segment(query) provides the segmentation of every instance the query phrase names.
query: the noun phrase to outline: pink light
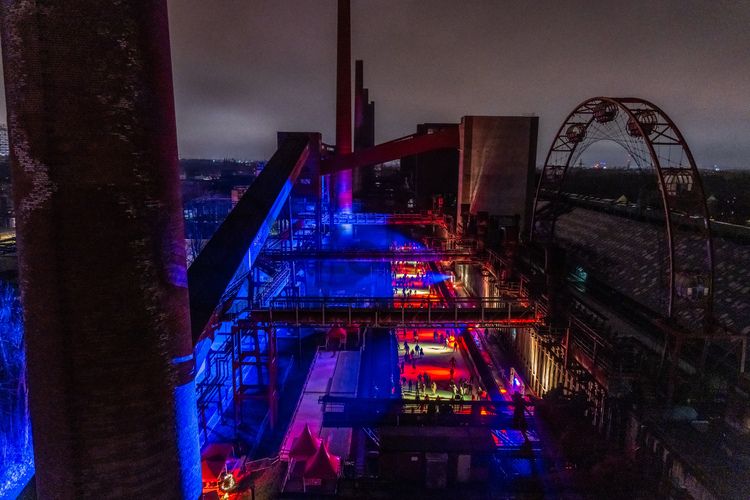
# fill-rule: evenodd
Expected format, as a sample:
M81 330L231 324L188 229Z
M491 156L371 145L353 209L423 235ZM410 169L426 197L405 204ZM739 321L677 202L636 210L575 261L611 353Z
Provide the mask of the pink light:
M335 183L337 210L343 213L352 213L352 170L344 170L335 174Z

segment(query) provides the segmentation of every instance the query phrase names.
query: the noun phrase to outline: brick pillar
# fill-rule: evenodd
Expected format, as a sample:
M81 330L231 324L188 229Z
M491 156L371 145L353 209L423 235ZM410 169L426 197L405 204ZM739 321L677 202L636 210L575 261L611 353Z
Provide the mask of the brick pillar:
M25 319L30 407L33 430L38 498L197 498L201 490L195 394L188 303L184 236L179 181L166 1L157 0L102 2L97 0L2 0L2 46L18 239L20 280Z

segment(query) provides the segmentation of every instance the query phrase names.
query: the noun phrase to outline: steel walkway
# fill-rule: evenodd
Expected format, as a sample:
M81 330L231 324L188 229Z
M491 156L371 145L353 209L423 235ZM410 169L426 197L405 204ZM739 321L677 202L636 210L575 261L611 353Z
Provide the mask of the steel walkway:
M400 261L418 261L422 262L435 261L469 262L478 261L483 261L484 257L472 249L440 250L427 249L417 250L346 250L330 249L322 250L307 249L303 250L264 250L260 256L269 261L304 260L336 260L359 261L381 261L385 262Z
M302 298L280 298L272 300L268 307L256 307L249 310L253 322L273 324L279 326L296 326L367 325L379 327L414 326L435 326L456 327L461 326L494 327L526 326L537 323L537 314L534 306L529 300L514 298L412 298L408 299L388 298L345 298L331 297L321 298L306 297Z

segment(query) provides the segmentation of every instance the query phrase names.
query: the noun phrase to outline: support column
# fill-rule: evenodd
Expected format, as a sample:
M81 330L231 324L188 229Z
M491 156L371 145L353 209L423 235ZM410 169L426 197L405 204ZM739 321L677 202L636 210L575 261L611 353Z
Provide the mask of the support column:
M38 498L198 498L201 489L197 417L187 291L185 245L179 180L166 1L110 2L105 9L99 0L69 0L62 2L2 0L2 48L18 238L20 279L25 318L29 398L34 440L37 494Z

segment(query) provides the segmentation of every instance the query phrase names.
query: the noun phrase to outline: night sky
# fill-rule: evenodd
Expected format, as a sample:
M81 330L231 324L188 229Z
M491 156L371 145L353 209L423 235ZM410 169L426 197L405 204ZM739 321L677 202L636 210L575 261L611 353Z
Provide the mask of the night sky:
M514 2L499 0L352 0L352 57L365 60L365 82L376 105L376 140L380 142L412 133L419 122L456 122L465 114L534 114L540 116L540 162L561 120L582 100L596 95L644 97L660 106L675 120L691 146L700 166L750 167L750 0L627 0ZM334 143L336 0L169 0L170 19L180 155L186 157L264 159L274 152L276 129L322 131L325 142Z

